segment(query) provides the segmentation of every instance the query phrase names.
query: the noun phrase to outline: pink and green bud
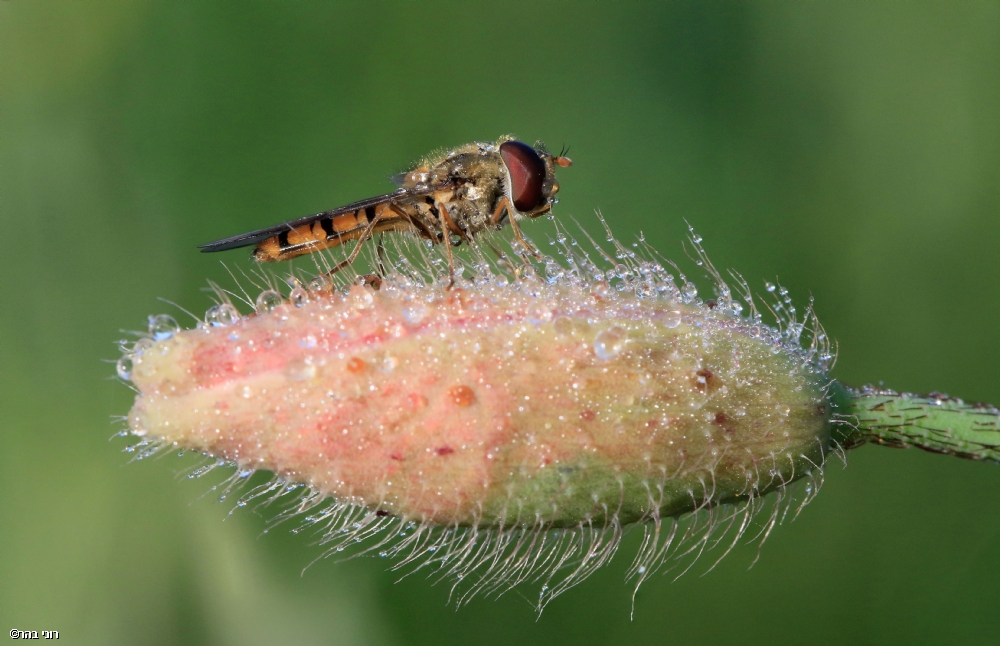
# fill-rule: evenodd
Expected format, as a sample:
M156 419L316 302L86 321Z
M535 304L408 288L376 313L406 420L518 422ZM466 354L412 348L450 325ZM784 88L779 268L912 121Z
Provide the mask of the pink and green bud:
M675 516L705 505L747 500L787 484L823 462L830 445L830 407L826 399L827 380L802 351L729 309L609 291L602 281L586 287L524 278L509 285L469 285L447 290L394 277L378 291L356 284L346 293L327 291L300 294L267 312L240 319L223 304L224 323L186 331L147 345L132 359L131 380L140 393L128 420L134 433L222 458L244 469L267 470L341 501L400 518L451 526L576 526L584 522L626 524L653 517Z
M181 331L169 316L151 317L149 334L118 365L139 392L127 421L143 455L167 447L198 451L236 469L235 482L256 471L271 471L278 479L243 496L244 502L297 487L305 494L293 512L311 510L304 521L320 528L332 551L381 534L372 547L409 563L435 564L457 580L476 580L466 594L506 588L525 580L543 581L539 607L613 556L626 525L641 523L647 534L629 574L640 582L667 559L678 528L671 520L693 511L706 516L702 534L683 535L705 543L722 524L743 535L770 491L783 500L788 484L806 477L805 501L816 492L827 455L844 439L835 407L845 401L845 390L826 376L829 345L810 308L800 321L783 290L774 304L779 327L764 326L745 285L742 305L703 256L697 238L692 239L702 266L715 278L716 300L701 301L693 284L618 247L624 262L605 273L568 244L562 265L548 258L542 275L531 265L496 267L479 260L473 280L460 279L451 289L417 271L404 259L378 290L361 284L336 289L325 277L295 288L287 298L267 289L256 298L256 313L243 317L228 300L212 308L197 329Z

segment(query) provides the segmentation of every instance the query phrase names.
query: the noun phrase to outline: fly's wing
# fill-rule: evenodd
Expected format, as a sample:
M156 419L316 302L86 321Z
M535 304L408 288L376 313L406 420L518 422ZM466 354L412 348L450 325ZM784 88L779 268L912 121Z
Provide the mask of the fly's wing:
M415 189L400 189L392 193L363 200L337 208L290 221L267 228L200 245L199 249L204 253L223 251L254 245L278 234L326 218L353 212L386 203L397 202L408 197L427 195L451 185L452 181L448 181L429 186L425 186Z
M402 171L404 172L397 173L390 176L390 180L394 185L398 187L402 187L406 182L410 171Z

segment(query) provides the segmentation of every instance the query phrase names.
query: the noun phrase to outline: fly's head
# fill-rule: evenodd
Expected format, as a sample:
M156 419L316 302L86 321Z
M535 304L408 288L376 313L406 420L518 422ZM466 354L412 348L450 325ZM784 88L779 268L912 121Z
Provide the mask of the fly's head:
M559 189L559 185L555 177L555 167L569 167L572 163L570 159L562 154L556 155L549 154L539 142L533 147L517 140L507 140L498 147L507 177L505 183L507 195L518 214L533 218L548 213L555 202L555 196Z

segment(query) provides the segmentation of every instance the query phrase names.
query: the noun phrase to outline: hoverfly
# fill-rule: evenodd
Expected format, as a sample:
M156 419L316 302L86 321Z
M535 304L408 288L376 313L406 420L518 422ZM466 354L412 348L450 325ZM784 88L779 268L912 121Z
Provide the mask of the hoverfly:
M394 192L248 233L201 245L202 252L214 252L255 245L254 258L262 262L280 261L338 246L355 239L357 243L346 259L333 269L333 273L351 264L357 258L363 243L377 233L406 230L433 242L446 244L450 279L454 280L454 262L451 247L464 241L471 242L480 232L502 228L505 218L509 219L516 241L532 255L539 255L524 238L518 225L518 218L535 218L551 211L559 186L555 178L555 167L569 167L573 162L562 153L553 156L538 142L534 147L505 136L495 143L475 142L430 156L419 163L415 169L392 177L398 188Z

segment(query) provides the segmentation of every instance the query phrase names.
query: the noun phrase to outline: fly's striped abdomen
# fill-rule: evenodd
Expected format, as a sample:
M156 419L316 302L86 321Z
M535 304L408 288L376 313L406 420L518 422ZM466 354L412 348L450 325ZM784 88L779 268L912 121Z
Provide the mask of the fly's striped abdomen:
M367 207L356 211L318 219L310 223L291 228L257 243L254 256L258 261L269 262L285 260L324 249L338 246L346 242L379 232L411 229L412 225L394 209L391 202Z

